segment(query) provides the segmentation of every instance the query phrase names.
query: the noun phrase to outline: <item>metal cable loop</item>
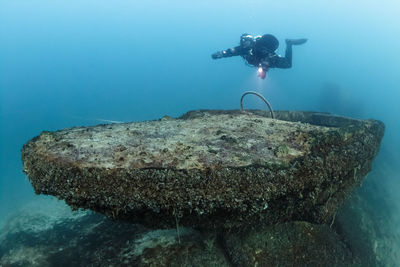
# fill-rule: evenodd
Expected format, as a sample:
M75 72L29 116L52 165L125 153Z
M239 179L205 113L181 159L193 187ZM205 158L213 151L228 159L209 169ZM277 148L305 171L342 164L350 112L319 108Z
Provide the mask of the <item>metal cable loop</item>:
M257 96L263 100L267 105L269 109L271 116L272 119L276 118L275 117L271 106L269 102L260 94L254 91L248 91L244 93L241 98L240 103L242 113L244 111L243 106L243 100L245 95L249 94L253 94Z

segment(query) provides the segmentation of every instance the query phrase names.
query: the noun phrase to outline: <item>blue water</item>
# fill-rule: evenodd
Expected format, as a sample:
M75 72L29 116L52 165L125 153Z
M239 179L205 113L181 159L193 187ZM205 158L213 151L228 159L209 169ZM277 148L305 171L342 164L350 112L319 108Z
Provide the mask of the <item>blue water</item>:
M275 109L328 111L342 115L382 120L387 126L379 162L389 162L395 174L384 179L393 192L399 191L399 171L394 168L400 164L400 125L399 121L400 109L400 52L400 29L397 22L400 9L400 2L392 1L168 1L56 1L1 0L0 6L0 220L36 197L21 167L20 151L23 144L44 130L55 130L73 126L100 124L102 120L133 121L156 119L164 115L177 116L194 109L239 109L239 98L244 91L253 90L263 93ZM271 70L264 82L257 78L255 69L249 67L238 57L213 61L210 56L213 52L238 45L240 35L245 32L255 34L273 33L280 41L279 53L284 54L284 38L309 38L306 44L294 48L292 69L285 70L279 69ZM254 108L265 108L260 100L249 96L244 105Z

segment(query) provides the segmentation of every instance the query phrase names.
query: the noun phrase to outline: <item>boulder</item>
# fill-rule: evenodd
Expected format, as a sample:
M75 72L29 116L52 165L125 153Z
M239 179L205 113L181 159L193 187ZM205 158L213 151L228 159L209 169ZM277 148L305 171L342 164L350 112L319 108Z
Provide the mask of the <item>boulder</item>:
M224 238L225 245L228 256L234 266L335 266L339 267L350 266L361 266L359 258L353 255L351 251L335 232L331 230L328 225L317 225L304 222L293 221L275 225L270 225L258 227L247 231L236 233L227 233Z
M288 221L306 221L312 223L329 223L340 205L371 169L371 164L378 151L384 131L384 123L374 120L358 120L322 113L281 111L275 112L275 119L269 118L269 113L258 110L243 112L236 110L201 110L189 112L179 118L165 117L159 120L152 121L79 127L52 132L43 132L25 144L22 150L23 170L28 176L37 194L55 195L74 208L89 209L103 213L113 218L142 223L148 227L167 227L188 226L207 229L223 229L240 228L258 223L271 224Z
M343 241L347 243L353 254L360 258L361 262L361 266L369 267L378 266L398 266L400 261L400 219L399 215L400 207L400 203L397 190L399 187L395 180L399 181L399 172L394 167L387 164L388 158L380 154L379 159L375 162L373 170L364 181L362 185L353 191L351 195L340 208L337 213L335 221L332 227L342 238Z

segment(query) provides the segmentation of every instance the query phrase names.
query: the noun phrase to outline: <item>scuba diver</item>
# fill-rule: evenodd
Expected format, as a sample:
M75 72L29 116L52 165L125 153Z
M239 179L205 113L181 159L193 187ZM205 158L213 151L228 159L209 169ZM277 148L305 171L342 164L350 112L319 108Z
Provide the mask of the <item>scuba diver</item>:
M258 77L265 79L267 71L271 68L291 68L292 64L292 45L302 45L308 40L304 38L300 39L286 39L286 48L285 57L281 57L275 53L279 45L279 42L276 37L270 34L266 34L262 36L253 36L249 34L241 34L240 45L236 47L221 51L212 54L212 59L217 59L235 56L241 56L246 60L248 64L258 68Z

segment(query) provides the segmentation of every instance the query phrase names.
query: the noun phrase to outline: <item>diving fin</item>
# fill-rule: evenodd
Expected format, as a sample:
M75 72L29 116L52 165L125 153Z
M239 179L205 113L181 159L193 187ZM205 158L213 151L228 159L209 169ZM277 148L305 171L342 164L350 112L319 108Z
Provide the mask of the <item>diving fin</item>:
M308 39L304 38L300 38L302 39L287 39L285 40L287 45L301 45L307 42Z

